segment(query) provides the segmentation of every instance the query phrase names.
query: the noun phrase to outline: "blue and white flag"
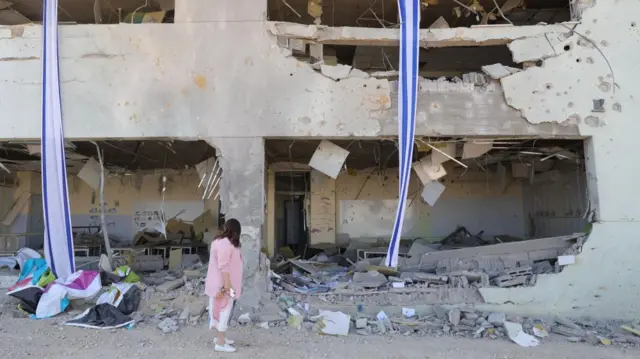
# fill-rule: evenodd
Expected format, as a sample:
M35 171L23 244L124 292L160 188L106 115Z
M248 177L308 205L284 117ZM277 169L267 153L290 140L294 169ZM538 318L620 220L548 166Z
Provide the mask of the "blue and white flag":
M385 262L387 267L397 267L399 246L401 237L410 177L413 152L418 85L419 52L420 0L398 0L398 6L400 14L400 43L398 95L399 178L399 201L392 235Z
M41 136L42 156L41 166L42 174L42 190L44 221L45 226L44 241L45 257L49 266L58 278L66 278L75 272L75 265L67 181L67 177L62 118L59 73L58 40L58 0L43 0L43 50L42 61L43 67L42 74L43 78L42 91L42 132Z

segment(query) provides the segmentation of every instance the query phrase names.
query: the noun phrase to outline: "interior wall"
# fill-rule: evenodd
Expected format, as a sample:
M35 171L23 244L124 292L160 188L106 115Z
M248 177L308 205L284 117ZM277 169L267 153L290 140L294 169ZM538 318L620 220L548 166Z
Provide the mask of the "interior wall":
M121 241L124 246L130 244L136 231L133 220L136 211L164 209L167 219L172 217L184 210L177 218L189 221L194 219L206 210L211 210L213 216L217 219L219 211L219 199L202 200L202 191L198 189L199 178L196 172L194 170L167 175L167 185L163 204L161 193L161 182L162 174L148 173L142 175L142 181L138 187L136 183L136 175L126 176L107 176L104 191L107 227L110 237ZM82 226L95 226L100 225L99 199L99 192L94 190L82 180L74 175L70 175L68 179L72 223L73 227ZM19 172L20 184L13 192L13 200L17 199L22 191L30 191L34 197L41 194L40 174L35 172ZM26 205L14 222L11 229L11 233L22 233L27 232L30 214L35 213L30 206Z
M583 165L562 161L558 161L556 168L552 171L534 176L533 182L527 179L523 181L524 206L524 212L528 221L527 234L533 237L546 237L564 235L584 231L589 222L586 215L588 210L587 181Z
M177 218L189 221L193 220L205 210L205 202L202 198L202 191L198 189L199 177L194 170L167 176L166 190L164 194L164 204L161 196L162 180L162 174L144 174L140 186L136 185L136 176L130 176L106 177L104 193L107 226L110 237L118 238L124 243L130 243L134 235L140 228L135 228L133 219L135 214L139 211L163 209L167 218L171 218L184 210ZM69 181L69 192L73 226L100 225L99 201L99 192L95 191L79 178L72 176ZM218 208L217 203L207 203L206 207L212 211L215 219L218 215Z
M445 191L433 208L422 200L418 178L412 170L409 188L409 198L403 233L403 237L410 238L418 237L438 239L452 232L460 224L473 233L484 231L485 236L508 234L521 237L525 236L525 219L523 211L522 183L514 180L506 189L502 189L502 182L495 173L476 172L469 170L459 178L463 171L448 169L449 174L444 177ZM394 223L398 191L398 169L389 169L381 175L375 170L369 170L341 173L336 182L337 221L337 233L352 238L389 237Z

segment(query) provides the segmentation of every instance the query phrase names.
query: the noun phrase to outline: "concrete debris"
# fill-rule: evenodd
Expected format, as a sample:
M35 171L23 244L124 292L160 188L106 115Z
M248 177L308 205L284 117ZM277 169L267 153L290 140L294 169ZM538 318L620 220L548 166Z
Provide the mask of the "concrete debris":
M177 279L166 282L156 288L156 290L163 293L167 293L175 290L185 285L185 280L182 278L178 279Z
M461 316L461 311L458 309L454 309L456 308L452 309L448 312L449 321L453 326L457 326L460 324Z
M503 326L506 320L506 316L505 313L495 312L491 313L490 313L487 319L487 321L491 324L495 326Z
M162 332L166 334L171 333L178 331L178 324L174 319L170 318L166 318L159 323L158 324L158 328L162 330Z
M479 86L484 86L487 82L486 78L483 74L475 72L471 72L473 73L467 73L463 74L462 79L463 83L470 83Z
M367 328L368 324L368 320L365 318L357 318L355 322L355 325L356 329L363 329Z
M353 278L353 284L358 287L369 288L377 288L384 284L388 283L387 278L383 275L376 271L369 271L365 273L354 273Z
M240 315L237 320L238 324L243 325L248 325L252 323L252 321L251 317L249 313L245 313L241 315Z
M482 66L482 71L494 79L497 80L515 73L522 71L523 70L511 67L502 65L502 64L497 63L495 64Z
M539 340L529 334L525 333L521 324L509 322L505 322L504 324L508 335L511 340L516 343L522 347L534 347L540 344Z

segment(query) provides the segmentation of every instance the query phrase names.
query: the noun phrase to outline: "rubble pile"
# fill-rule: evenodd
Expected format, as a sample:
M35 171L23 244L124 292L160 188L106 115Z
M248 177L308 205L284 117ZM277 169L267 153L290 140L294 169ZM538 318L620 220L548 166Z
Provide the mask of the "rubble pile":
M416 239L401 259L397 269L384 267L384 257L362 258L360 253L386 253L386 247L360 249L320 253L308 260L293 258L282 258L273 262L271 277L275 289L302 294L314 294L325 293L346 294L367 291L372 293L381 291L412 292L434 288L470 288L532 286L536 284L538 275L560 272L564 265L572 264L580 250L587 235L581 232L573 235L530 240L526 241L508 236L497 236L491 241L482 240L481 234L472 235L462 226L438 243L423 243Z
M563 317L547 318L532 318L508 315L500 312L483 312L467 306L456 307L434 306L424 314L418 314L413 308L403 308L398 316L390 316L382 310L375 315L366 315L358 307L358 313L352 316L344 313L322 310L303 302L299 302L288 296L282 295L277 298L279 310L268 313L242 314L236 324L243 325L252 325L265 329L276 327L288 327L299 330L307 330L323 334L346 336L351 335L371 336L378 335L429 336L433 337L452 336L493 339L505 338L523 346L534 346L545 340L565 340L571 342L584 342L595 345L612 345L635 346L640 344L640 323L627 325L614 321L596 321L585 317L574 321ZM522 339L530 338L527 342Z
M141 281L146 286L139 312L133 316L137 323L145 323L157 326L164 333L172 333L178 331L180 327L201 325L207 321L208 298L204 293L204 281L208 266L198 263L186 269L166 270L148 273L141 277Z

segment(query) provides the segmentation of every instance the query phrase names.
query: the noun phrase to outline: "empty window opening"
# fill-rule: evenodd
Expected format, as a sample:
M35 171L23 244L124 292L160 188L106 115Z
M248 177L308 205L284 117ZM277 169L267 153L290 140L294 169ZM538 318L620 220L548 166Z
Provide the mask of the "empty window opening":
M174 23L175 0L159 0L155 1L141 0L78 1L68 0L59 0L58 21L60 25L87 24L106 24L129 23L137 24L148 23ZM4 8L0 9L0 25L18 25L42 23L42 0L22 0L13 2Z
M548 1L528 0L517 2L502 0L497 0L499 9L492 0L468 1L440 0L427 0L422 2L421 21L420 27L425 29L433 26L466 27L477 25L498 24L533 25L543 22L549 24L562 22L570 20L569 0L552 0ZM272 21L282 21L306 24L319 24L331 26L369 27L382 28L399 28L397 1L385 0L372 1L366 0L343 1L297 0L268 0L268 19Z

